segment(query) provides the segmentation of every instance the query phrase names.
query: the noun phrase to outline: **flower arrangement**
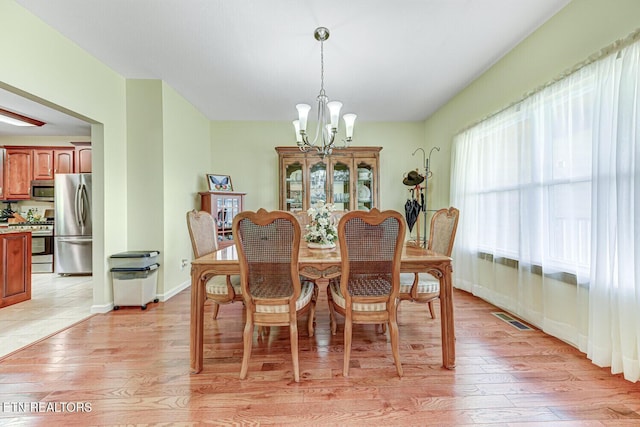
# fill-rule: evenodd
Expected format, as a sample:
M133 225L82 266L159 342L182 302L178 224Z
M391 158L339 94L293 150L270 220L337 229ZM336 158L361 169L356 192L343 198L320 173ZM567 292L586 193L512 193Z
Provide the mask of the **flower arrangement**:
M306 234L303 236L306 242L322 245L334 245L338 237L337 228L332 218L331 213L336 210L333 204L318 202L313 207L309 208L307 212L312 221L306 227Z

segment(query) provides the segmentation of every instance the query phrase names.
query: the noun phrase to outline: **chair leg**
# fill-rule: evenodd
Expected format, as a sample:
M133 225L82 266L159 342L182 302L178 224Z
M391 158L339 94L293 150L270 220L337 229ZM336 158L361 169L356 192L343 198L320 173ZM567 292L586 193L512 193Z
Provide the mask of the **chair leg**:
M429 309L432 319L436 319L436 316L434 308L434 301L432 300L433 301L429 301L428 304Z
M349 372L350 358L352 338L352 321L349 314L345 315L344 334L344 353L343 376L348 377Z
M313 293L311 305L308 316L308 336L313 338L314 332L315 312L318 294L318 287L315 283Z
M290 323L290 342L292 357L294 376L295 382L300 382L299 364L298 351L298 339L297 320L294 316L294 319Z
M332 335L336 335L337 329L336 317L333 302L330 286L331 285L327 286L327 298L329 307L330 321L330 327L331 333Z
M251 354L252 349L253 331L254 328L252 315L249 313L247 313L247 317L243 334L244 347L242 364L241 366L240 379L245 379L247 375L249 361Z
M392 352L398 374L401 378L403 375L403 369L400 361L399 350L399 334L396 315L390 313L389 324Z
M219 309L219 304L215 302L213 302L213 308L212 319L215 320L217 319L217 317Z

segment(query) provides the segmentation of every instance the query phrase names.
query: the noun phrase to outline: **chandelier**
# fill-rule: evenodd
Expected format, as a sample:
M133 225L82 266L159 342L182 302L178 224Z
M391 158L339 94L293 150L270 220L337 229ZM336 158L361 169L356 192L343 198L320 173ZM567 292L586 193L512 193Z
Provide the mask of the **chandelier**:
M342 103L338 101L330 101L324 90L324 42L328 39L330 34L328 29L324 27L318 27L314 32L314 36L316 40L320 41L321 75L321 86L319 94L317 97L317 122L315 136L313 141L309 141L307 133L307 124L308 114L312 107L307 104L297 104L296 107L300 119L292 121L295 129L297 144L301 151L305 152L315 149L324 157L330 155L334 148L344 148L348 146L352 140L354 123L356 118L356 114L344 114L343 118L345 126L346 140L343 140L343 145L336 147L335 142Z

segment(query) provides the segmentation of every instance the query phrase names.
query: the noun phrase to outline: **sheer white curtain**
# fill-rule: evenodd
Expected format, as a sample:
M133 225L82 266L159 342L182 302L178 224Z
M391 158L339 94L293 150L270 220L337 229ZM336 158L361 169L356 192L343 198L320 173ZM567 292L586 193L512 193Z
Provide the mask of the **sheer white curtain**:
M612 372L624 372L628 380L638 380L638 354L640 350L640 245L640 193L639 104L638 42L622 51L585 67L504 111L457 135L453 143L451 201L461 212L454 252L454 284L518 315L549 333L582 348L597 365L612 366Z
M626 379L636 382L640 377L640 118L640 43L635 43L618 54L597 62L596 106L594 126L593 162L592 254L589 296L589 331L586 344L580 347L598 366L611 366L612 373L623 373Z
M579 332L576 284L588 283L589 251L591 148L590 112L593 103L592 76L584 69L462 133L455 138L453 150L452 203L462 211L456 240L455 265L456 285L520 316L548 332L577 345Z

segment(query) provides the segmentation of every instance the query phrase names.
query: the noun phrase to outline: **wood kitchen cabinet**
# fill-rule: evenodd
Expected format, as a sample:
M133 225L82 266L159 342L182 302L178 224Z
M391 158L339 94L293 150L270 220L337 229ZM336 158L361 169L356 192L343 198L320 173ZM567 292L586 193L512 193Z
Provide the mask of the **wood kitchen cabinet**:
M279 209L293 212L305 211L318 202L334 204L338 210L368 210L379 206L379 153L382 147L352 147L333 151L332 155L324 158L315 151L301 152L295 145L285 147L275 147L279 157Z
M4 199L9 200L24 200L30 198L30 188L32 177L32 162L33 150L30 148L11 148L7 147L6 150L4 182Z
M201 199L201 210L209 212L214 218L217 224L218 242L218 246L222 248L233 244L232 228L233 218L244 209L244 197L247 193L222 191L199 192Z
M60 173L74 173L75 151L73 148L33 148L33 180L49 180L54 179L55 174Z
M5 149L1 147L0 148L0 200L4 200L4 174L5 154Z
M75 151L75 173L92 173L92 148L89 143L75 143L76 146Z
M39 146L6 146L0 149L0 200L25 200L31 198L31 180L53 180L56 174L77 173L92 173L92 161L91 146L89 142L84 143L73 143L75 147Z
M75 149L54 149L54 175L60 173L75 173Z
M0 233L0 308L31 299L31 232L11 232L9 233Z

